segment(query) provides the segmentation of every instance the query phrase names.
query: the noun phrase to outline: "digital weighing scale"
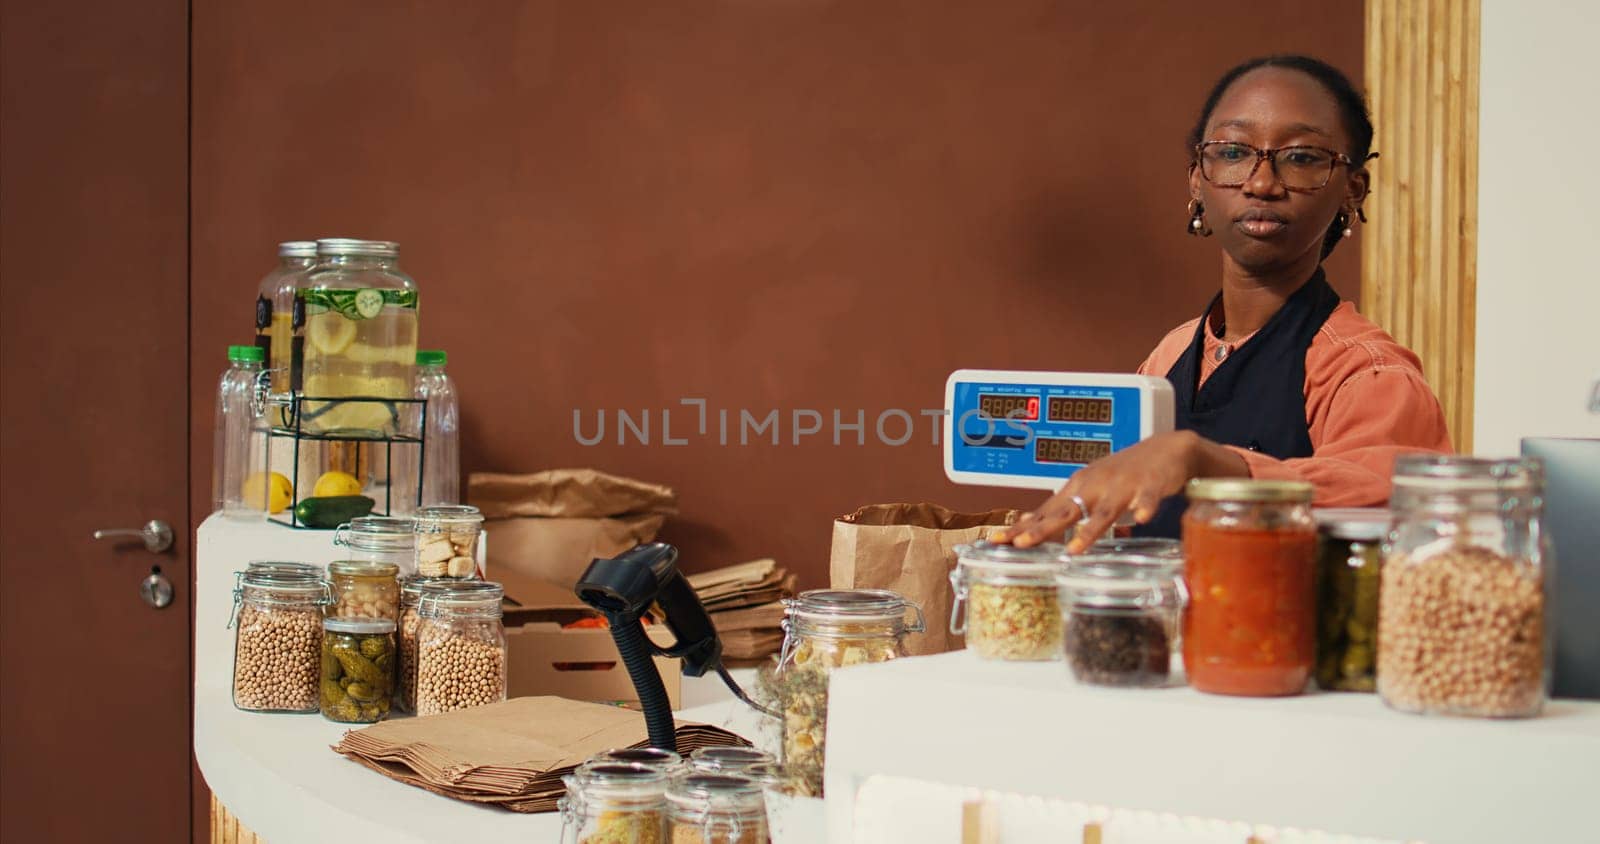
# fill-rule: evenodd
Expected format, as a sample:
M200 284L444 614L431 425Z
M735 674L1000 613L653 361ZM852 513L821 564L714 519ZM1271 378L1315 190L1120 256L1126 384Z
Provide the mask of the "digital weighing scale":
M948 478L956 483L1054 491L1084 465L1174 427L1174 394L1169 381L1161 377L1107 373L1043 372L963 369L955 372L946 380L943 465Z

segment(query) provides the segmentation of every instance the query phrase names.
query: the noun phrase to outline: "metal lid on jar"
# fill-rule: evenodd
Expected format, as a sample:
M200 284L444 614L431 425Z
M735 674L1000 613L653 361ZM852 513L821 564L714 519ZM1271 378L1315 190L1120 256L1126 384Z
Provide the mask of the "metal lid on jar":
M279 243L277 253L280 258L316 258L318 245L316 241L289 241Z
M1183 562L1178 558L1131 554L1083 554L1067 557L1056 579L1071 606L1113 609L1142 609L1181 604L1182 589L1179 585Z
M1420 491L1501 491L1510 492L1539 489L1543 486L1543 465L1539 460L1531 458L1483 458L1457 455L1413 454L1397 457L1392 478L1394 486Z
M1129 554L1180 559L1184 557L1181 540L1161 537L1112 537L1098 540L1092 544L1086 553L1091 555L1112 554Z
M323 619L323 629L332 632L372 635L393 632L396 628L396 622L390 619L377 618L329 617Z
M1391 511L1387 508L1319 508L1313 510L1313 516L1321 533L1333 539L1360 542L1374 542L1386 538L1391 522Z
M346 238L326 238L316 241L316 255L323 257L371 257L394 258L398 256L399 244L395 242Z
M589 761L593 763L610 762L642 765L667 771L674 771L684 764L684 758L676 752L653 747L636 747L611 749L595 755Z
M1310 503L1313 493L1313 487L1309 482L1282 480L1262 480L1239 478L1203 478L1189 481L1186 490L1187 497L1192 500L1221 501L1260 503Z
M754 766L775 764L773 755L752 747L714 746L698 748L691 755L689 763L693 769L710 772L733 772L742 773Z
M330 575L348 577L397 577L399 570L398 564L379 561L344 560L330 563L328 569Z

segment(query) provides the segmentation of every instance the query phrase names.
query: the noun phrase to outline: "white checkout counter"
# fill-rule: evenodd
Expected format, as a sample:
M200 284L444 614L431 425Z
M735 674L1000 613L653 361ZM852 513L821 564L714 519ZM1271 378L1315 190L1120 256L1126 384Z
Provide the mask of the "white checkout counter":
M840 670L831 685L826 801L787 801L772 812L776 842L852 842L871 806L857 805L857 789L876 774L931 786L913 813L881 804L875 808L899 812L895 826L920 844L960 841L960 802L938 798L934 784L960 785L1098 804L1438 844L1600 843L1600 702L1553 701L1539 719L1504 721L1420 717L1389 711L1374 694L1320 694L1278 699L1215 698L1186 689L1114 690L1075 685L1062 664L988 664L959 653ZM240 822L273 844L361 838L399 842L559 842L559 815L522 815L444 798L379 776L329 750L348 727L311 715L264 715L236 711L230 700L233 635L226 627L235 572L254 558L323 563L338 557L329 532L291 530L277 525L229 523L214 517L201 526L197 546L194 749L207 784ZM685 679L682 717L722 726L766 746L777 737L757 714L732 699L714 678Z

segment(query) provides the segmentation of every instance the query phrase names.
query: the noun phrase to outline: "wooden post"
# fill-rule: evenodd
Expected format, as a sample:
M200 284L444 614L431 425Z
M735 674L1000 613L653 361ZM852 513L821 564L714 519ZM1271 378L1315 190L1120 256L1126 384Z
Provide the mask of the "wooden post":
M1372 194L1365 206L1372 225L1362 238L1362 312L1420 355L1428 382L1439 396L1456 449L1470 453L1472 442L1477 226L1478 89L1480 0L1366 0L1365 74L1376 133L1373 148L1383 156L1372 164Z

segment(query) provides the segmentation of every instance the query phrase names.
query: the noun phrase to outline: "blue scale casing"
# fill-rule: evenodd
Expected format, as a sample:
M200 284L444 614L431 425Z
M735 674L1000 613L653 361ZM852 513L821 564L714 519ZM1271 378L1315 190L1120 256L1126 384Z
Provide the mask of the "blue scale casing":
M1036 459L1036 437L1061 438L1107 443L1106 453L1120 451L1156 433L1172 430L1173 404L1171 386L1165 379L1135 375L1095 373L1069 373L963 370L953 373L946 385L944 461L947 476L957 483L1055 490L1085 463L1043 462ZM1048 421L1050 398L1110 400L1110 420L1106 422ZM1037 399L1036 420L1020 418L986 418L980 411L980 395Z

